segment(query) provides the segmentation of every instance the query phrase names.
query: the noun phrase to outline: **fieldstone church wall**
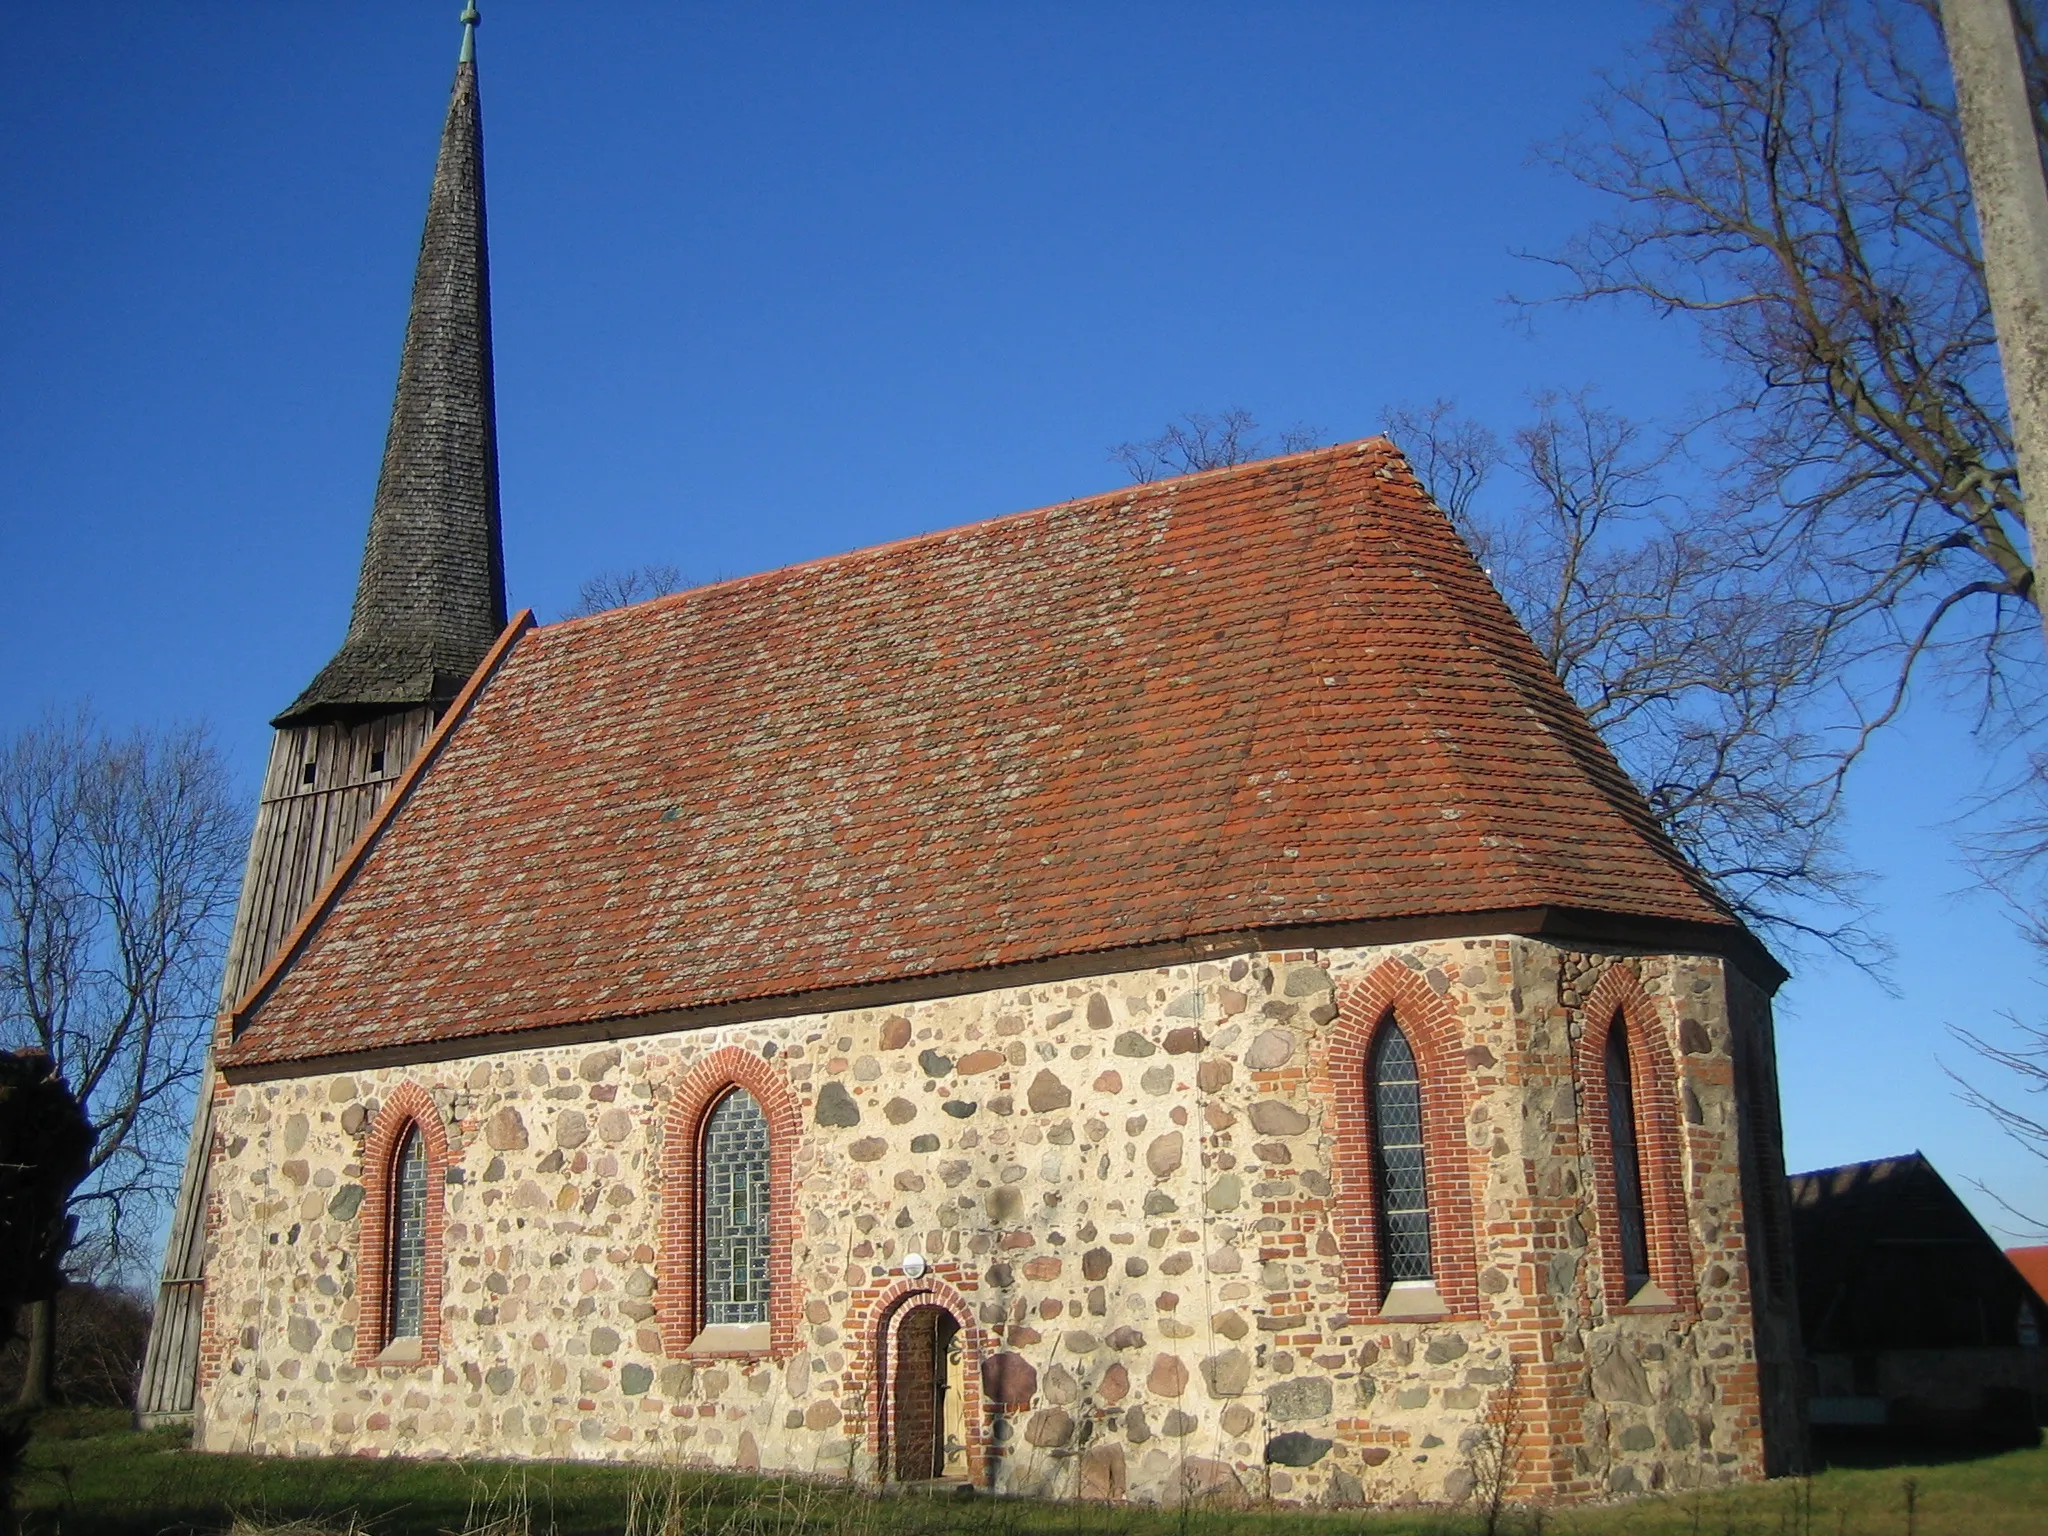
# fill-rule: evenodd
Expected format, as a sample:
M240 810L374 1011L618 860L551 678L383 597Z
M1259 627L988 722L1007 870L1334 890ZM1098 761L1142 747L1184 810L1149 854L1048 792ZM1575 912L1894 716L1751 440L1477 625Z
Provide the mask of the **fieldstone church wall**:
M371 1070L231 1083L217 1092L199 1445L215 1451L653 1458L874 1478L886 1406L875 1389L877 1341L894 1305L919 1294L952 1308L962 1325L972 1475L1002 1491L1162 1501L1192 1495L1343 1503L1470 1496L1505 1446L1519 1495L1568 1498L1759 1476L1767 1458L1742 1161L1728 975L1718 957L1569 952L1533 939L1490 938L1244 956L880 1007ZM706 1359L687 1355L685 1198L665 1183L685 1100L741 1058L787 1140L771 1350ZM1361 1045L1390 1007L1417 1043L1431 1109L1432 1213L1447 1317L1380 1319L1359 1117ZM379 1364L358 1345L363 1224L380 1199L366 1149L406 1101L440 1126L438 1333L421 1364ZM1646 1182L1673 1194L1654 1227L1664 1302L1631 1312L1613 1272L1580 1045L1618 1007L1647 1038L1666 1138L1645 1140ZM1742 1091L1776 1098L1766 1053Z

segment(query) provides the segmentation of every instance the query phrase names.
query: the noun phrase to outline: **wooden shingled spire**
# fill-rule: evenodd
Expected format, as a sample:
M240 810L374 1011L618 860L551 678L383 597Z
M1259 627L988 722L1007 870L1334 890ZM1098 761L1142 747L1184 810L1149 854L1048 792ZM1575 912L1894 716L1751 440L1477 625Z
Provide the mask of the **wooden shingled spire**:
M220 993L223 1013L238 1004L433 732L435 724L497 640L507 618L501 544L480 111L474 54L475 6L463 11L464 36L429 200L391 420L349 629L340 650L278 718ZM197 1099L189 1151L165 1252L158 1302L138 1393L138 1418L145 1426L186 1421L193 1415L200 1358L214 1076L210 1059Z
M501 538L480 105L473 42L476 11L464 12L464 42L441 140L413 289L399 376L351 621L341 649L274 723L280 727L334 718L361 718L407 705L446 707L504 628L507 616Z

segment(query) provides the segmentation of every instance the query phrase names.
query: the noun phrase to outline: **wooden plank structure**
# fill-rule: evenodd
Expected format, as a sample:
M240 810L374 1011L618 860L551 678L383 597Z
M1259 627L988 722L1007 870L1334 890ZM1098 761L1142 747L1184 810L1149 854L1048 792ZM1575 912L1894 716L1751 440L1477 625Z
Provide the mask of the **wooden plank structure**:
M507 623L499 508L480 112L474 56L475 8L464 11L464 37L429 201L392 415L349 631L340 650L277 720L221 989L221 1013L231 1013L321 890ZM202 1332L214 1077L210 1060L202 1079L136 1404L143 1426L189 1421L194 1411Z

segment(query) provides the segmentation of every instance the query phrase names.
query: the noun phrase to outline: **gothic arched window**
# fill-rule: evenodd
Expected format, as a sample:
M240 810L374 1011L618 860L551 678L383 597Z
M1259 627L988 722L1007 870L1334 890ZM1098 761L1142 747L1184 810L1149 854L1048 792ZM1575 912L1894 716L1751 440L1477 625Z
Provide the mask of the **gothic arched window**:
M1651 1283L1648 1243L1648 1226L1639 1149L1634 1084L1628 1048L1626 1017L1618 1013L1609 1030L1603 1058L1617 1234L1626 1295L1634 1296Z
M736 1088L717 1103L705 1120L702 1140L701 1229L702 1322L707 1326L767 1323L769 1316L769 1253L770 1140L768 1122L757 1100L744 1089Z
M363 1200L359 1210L357 1269L361 1312L355 1347L356 1364L409 1368L438 1363L443 1290L443 1242L444 1184L451 1166L450 1150L439 1110L424 1090L410 1082L397 1085L376 1118L363 1150Z
M387 1340L420 1339L422 1332L427 1252L428 1160L424 1139L416 1126L408 1128L394 1159L391 1180L392 1189Z
M1408 1039L1391 1017L1383 1025L1371 1052L1369 1074L1382 1274L1392 1286L1427 1284L1433 1277L1427 1189L1421 1087L1416 1060Z

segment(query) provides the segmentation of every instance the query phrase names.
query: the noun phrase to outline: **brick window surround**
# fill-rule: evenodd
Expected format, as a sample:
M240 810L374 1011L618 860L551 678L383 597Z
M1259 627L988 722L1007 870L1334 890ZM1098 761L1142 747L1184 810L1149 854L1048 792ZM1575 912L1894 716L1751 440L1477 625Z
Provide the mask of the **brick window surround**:
M800 1309L791 1256L796 1232L791 1163L801 1135L801 1110L781 1068L752 1051L729 1045L695 1064L677 1085L665 1116L659 1200L661 1207L656 1302L665 1354L682 1358L703 1326L700 1220L703 1135L712 1109L733 1090L743 1089L754 1097L767 1121L769 1134L768 1286L769 1356L784 1359L796 1350ZM756 1351L724 1352L753 1355Z
M1592 1225L1602 1278L1602 1293L1609 1310L1625 1309L1629 1301L1620 1236L1605 1058L1612 1028L1622 1025L1632 1081L1650 1277L1673 1306L1690 1309L1695 1303L1694 1262L1686 1213L1675 1066L1662 1016L1631 965L1609 965L1589 994L1582 1010L1584 1025L1574 1053L1584 1153L1591 1166Z
M399 1086L386 1101L366 1138L362 1155L364 1200L359 1215L357 1275L358 1317L354 1360L357 1365L415 1368L438 1364L442 1315L446 1173L450 1163L450 1144L443 1118L427 1092L410 1081ZM391 1262L397 1158L409 1132L416 1131L426 1152L427 1181L424 1224L425 1250L418 1354L391 1352Z
M1363 978L1339 983L1339 1014L1329 1041L1329 1075L1333 1096L1331 1119L1334 1132L1332 1222L1342 1252L1350 1309L1361 1320L1378 1316L1389 1289L1381 1247L1375 1141L1368 1076L1372 1048L1385 1022L1396 1020L1414 1052L1420 1081L1432 1265L1437 1293L1452 1316L1469 1316L1478 1311L1473 1188L1473 1156L1465 1131L1465 1068L1457 1020L1449 1005L1411 968L1389 959Z

